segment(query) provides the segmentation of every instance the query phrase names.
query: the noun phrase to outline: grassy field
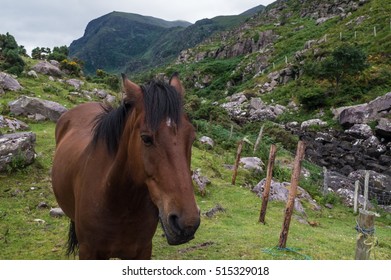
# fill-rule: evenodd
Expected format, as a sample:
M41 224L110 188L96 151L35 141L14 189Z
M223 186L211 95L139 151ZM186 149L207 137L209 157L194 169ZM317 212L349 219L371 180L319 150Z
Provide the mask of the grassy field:
M355 230L356 217L351 210L338 204L332 209L323 208L319 212L306 207L307 220L317 224L316 228L302 224L293 217L287 244L288 250L276 250L282 225L284 204L280 202L269 202L265 226L257 222L262 201L246 187L252 174L244 170L239 171L236 187L230 184L231 172L223 167L224 163L233 164L233 155L225 154L217 154L212 151L194 147L193 153L192 169L201 168L202 172L211 179L212 184L208 186L206 195L202 197L197 189L195 189L197 200L203 214L200 227L196 234L196 238L189 243L178 246L169 246L162 235L162 231L159 227L154 239L153 259L211 259L215 260L226 259L268 259L272 260L287 259L341 260L353 259L357 234ZM31 128L37 135L37 160L32 166L11 173L0 175L0 259L67 259L64 248L68 229L68 221L66 217L54 218L49 215L49 208L57 206L51 189L50 174L51 163L54 150L54 124L48 122L41 124L30 124ZM390 216L384 216L376 220L376 236L379 242L374 251L374 259L391 259ZM225 210L209 218L204 213L217 205L221 205ZM39 202L44 202L50 207L41 209L37 208Z
M269 202L265 226L257 223L262 200L249 190L265 176L264 173L256 175L242 169L239 170L236 186L231 185L232 171L225 168L224 164L233 164L235 152L221 145L209 150L196 143L193 149L192 169L201 169L202 174L212 180L204 197L195 187L196 198L202 213L201 225L194 240L184 245L172 247L168 245L159 227L154 239L153 259L271 259L304 259L327 260L353 259L357 234L355 230L356 218L351 209L344 207L337 201L332 209L323 208L319 211L313 211L309 205L305 205L307 217L300 217L318 226L313 227L301 223L293 217L287 244L289 250L281 251L276 249L283 221L284 204L280 202ZM66 217L54 218L49 215L50 208L58 207L51 188L50 173L55 146L54 139L55 124L51 122L38 123L24 118L36 136L36 150L37 156L34 164L24 168L17 167L11 172L0 173L0 259L8 260L27 259L66 259L65 250L69 221ZM22 76L18 79L25 89L20 93L5 93L0 98L0 114L9 115L8 102L16 99L22 94L55 101L70 108L87 100L68 95L74 89L64 83L50 81L46 76L40 75L38 80ZM382 213L376 220L376 236L379 242L372 255L376 259L391 259L391 215ZM290 180L290 167L293 155L282 149L277 154L275 174L278 180ZM315 193L322 183L319 179L320 169L305 162L305 167L311 171L312 175L310 179L301 178L300 186ZM210 127L202 130L218 134L215 129L222 135L220 140L226 138L230 131L222 131L222 126L214 126L204 123ZM266 163L269 148L266 139L261 145L259 154ZM205 213L219 204L226 211L217 213L212 217L207 217ZM82 89L90 90L101 85L86 83ZM43 201L48 208L37 207ZM244 154L250 154L249 149L245 149ZM254 135L248 135L253 142ZM234 137L239 138L244 136L239 134ZM321 201L320 197L314 196L317 200ZM280 138L287 137L285 133Z

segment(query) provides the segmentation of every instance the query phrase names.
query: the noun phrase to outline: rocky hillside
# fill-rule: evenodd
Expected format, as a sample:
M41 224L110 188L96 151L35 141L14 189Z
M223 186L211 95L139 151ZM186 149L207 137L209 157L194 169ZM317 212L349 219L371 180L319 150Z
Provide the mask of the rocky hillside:
M168 73L177 69L182 72L193 95L188 101L189 110L200 128L204 123L219 125L220 132L211 132L210 127L204 130L226 144L221 128L228 130L232 123L246 136L251 135L255 138L261 126L265 124L268 137L293 152L298 137L307 141L307 159L334 172L330 183L335 191L344 185L351 191L357 178L363 181L365 170L371 170L371 178L379 188L371 197L388 205L391 201L391 114L390 92L391 88L391 54L391 32L389 24L390 6L384 6L381 0L332 0L290 0L275 2L267 7L264 11L236 28L215 34L195 47L182 51L176 64L164 69Z
M84 71L89 74L95 74L96 69L102 69L109 72L133 72L165 64L176 58L180 51L194 46L216 32L220 31L227 30L241 23L264 8L263 6L258 6L238 16L221 16L210 19L203 19L193 24L181 21L168 22L160 19L133 14L117 12L111 13L94 20L89 23L82 38L74 41L69 48L71 57L76 57L85 62Z

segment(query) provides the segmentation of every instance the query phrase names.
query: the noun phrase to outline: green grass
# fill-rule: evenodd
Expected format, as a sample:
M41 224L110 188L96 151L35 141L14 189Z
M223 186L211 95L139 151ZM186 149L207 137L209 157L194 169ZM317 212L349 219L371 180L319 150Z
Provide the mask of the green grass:
M332 210L324 208L320 211L313 211L307 207L307 220L318 223L317 228L301 224L293 217L287 245L293 251L284 251L276 250L282 225L284 204L280 202L269 202L266 218L266 226L257 223L261 204L261 200L248 189L247 183L252 174L244 170L239 170L236 186L230 184L232 172L224 168L222 164L234 164L234 154L216 153L212 150L205 150L195 147L193 151L192 169L201 168L202 172L211 179L212 184L208 186L206 195L202 198L196 188L195 190L197 201L203 214L219 203L226 211L209 218L203 215L201 225L194 240L187 244L172 247L168 245L159 228L154 238L153 259L301 259L305 258L318 259L353 259L357 234L354 228L356 219L351 210L337 204ZM48 122L41 124L30 123L31 128L37 135L36 151L38 155L36 162L25 169L9 174L0 174L0 259L66 259L64 247L67 236L68 218L54 218L49 215L49 209L37 209L39 202L45 202L51 207L57 207L52 191L50 180L50 171L54 148L54 124ZM380 241L375 250L376 259L391 259L391 237L389 233L391 217L382 217L376 221L376 235ZM278 163L287 161L287 156L282 153L283 158L276 159ZM37 219L44 220L44 224Z

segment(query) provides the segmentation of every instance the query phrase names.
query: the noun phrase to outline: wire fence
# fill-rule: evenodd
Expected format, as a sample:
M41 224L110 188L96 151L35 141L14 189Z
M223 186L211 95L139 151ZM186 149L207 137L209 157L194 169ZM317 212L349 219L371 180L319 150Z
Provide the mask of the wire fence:
M331 41L335 41L355 43L359 42L363 39L367 39L386 36L387 34L391 34L391 17L388 22L385 26L389 25L389 27L380 27L379 25L374 25L372 28L364 30L345 30L335 33L322 35L321 38L307 40L307 42L311 41L315 44L320 46L327 43ZM262 74L266 74L274 71L278 69L283 65L288 66L298 62L297 59L296 53L292 55L287 54L276 58L271 61L270 65L262 70Z

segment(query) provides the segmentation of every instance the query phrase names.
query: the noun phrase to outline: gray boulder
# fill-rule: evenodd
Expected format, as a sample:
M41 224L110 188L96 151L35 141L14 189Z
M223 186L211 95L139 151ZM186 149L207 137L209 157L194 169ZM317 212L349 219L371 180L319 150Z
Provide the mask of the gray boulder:
M106 98L108 94L105 90L101 89L94 89L93 94L97 97L101 99L102 99Z
M378 123L378 124L375 129L376 129L376 134L380 136L378 137L383 137L388 139L391 140L391 119L381 118Z
M248 110L249 120L254 121L272 120L276 119L277 116L283 113L286 109L284 106L278 104L274 106L270 105L266 105L260 98L252 98L250 101Z
M325 122L319 119L312 119L310 120L309 120L302 122L301 127L302 130L304 130L312 126L319 126L323 127L327 126L327 122Z
M257 172L262 172L262 166L264 166L264 164L260 158L256 157L244 157L240 159L240 163L241 165L244 169L253 170Z
M244 105L247 104L247 100L246 96L242 93L237 93L226 99L230 102L228 102L221 105L221 107L222 107L227 111L231 118L237 121L242 122L246 121L246 116L247 114L246 109Z
M31 70L28 72L27 71L27 75L30 77L35 78L33 79L38 79L38 76L36 72L37 71Z
M55 218L59 218L60 217L65 216L65 214L61 208L51 208L49 212L50 216Z
M66 83L71 86L75 88L75 90L79 90L84 84L84 82L78 79L70 79L66 80Z
M22 88L18 81L8 74L3 72L0 72L0 93L6 91L4 90L17 91L22 89Z
M288 200L290 183L286 182L282 182L282 183L272 180L271 184L269 197L269 201L280 201L285 202ZM321 208L311 197L309 193L302 188L298 186L298 194L295 200L294 204L294 208L299 214L305 215L305 211L301 201L307 201L311 206L312 210L320 210ZM266 178L264 178L251 190L254 192L260 197L262 197L262 195L266 181Z
M37 71L35 72L39 73L52 76L59 77L63 76L63 72L58 67L47 61L40 61L32 67L32 70Z
M212 138L211 138L207 136L202 136L199 140L201 143L205 145L211 147L209 148L213 148L215 144Z
M113 105L116 103L117 98L114 96L109 94L105 97L104 102L108 104Z
M244 93L238 93L227 98L228 102L221 105L228 113L232 119L240 123L251 121L255 121L274 120L279 115L283 113L287 109L283 106L278 104L274 105L267 105L259 98L251 98L251 100L248 100Z
M16 119L0 115L0 128L4 128L7 130L11 130L9 131L14 132L18 130L25 130L29 129L29 126L25 123Z
M58 103L51 101L43 100L38 98L23 96L17 100L13 101L8 104L10 108L11 113L15 114L16 116L21 115L29 116L30 115L37 116L35 115L39 114L51 120L52 121L56 122L63 113L68 110L63 106Z
M35 156L35 149L34 151L36 137L34 133L30 132L23 132L19 133L0 135L0 172L8 170L10 168L18 168L29 165L34 162Z
M337 195L341 198L344 205L349 207L353 207L354 205L354 191L350 189L342 188L341 188L336 191ZM365 201L365 199L363 195L359 194L358 197L357 201L358 207L363 208ZM372 209L373 207L369 201L367 201L367 205L368 209Z
M335 111L337 117L341 125L350 127L355 124L367 123L371 121L379 119L383 117L388 114L391 110L391 91L383 96L381 96L373 100L368 103L356 105L355 106L345 107L341 110L337 109Z
M326 184L327 184L329 190L337 191L342 188L345 189L354 190L354 180L345 176L344 175L334 171L328 171L327 176Z
M354 137L362 139L366 139L374 135L370 126L366 124L354 124L350 129L346 130L345 129L345 133Z

